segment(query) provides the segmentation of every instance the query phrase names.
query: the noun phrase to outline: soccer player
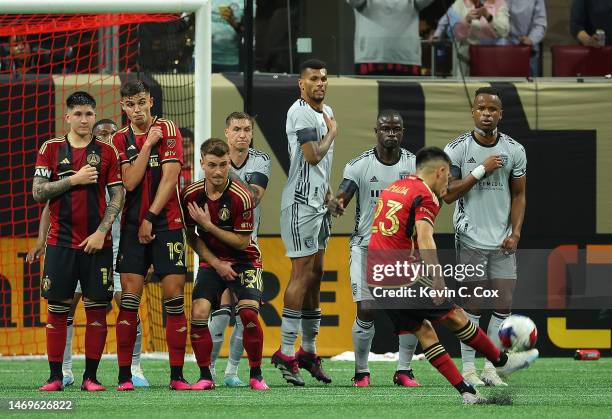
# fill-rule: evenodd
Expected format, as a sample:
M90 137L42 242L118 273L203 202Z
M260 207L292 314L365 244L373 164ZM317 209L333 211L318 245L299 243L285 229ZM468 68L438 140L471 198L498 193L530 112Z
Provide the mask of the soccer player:
M377 140L376 146L353 159L345 166L343 178L335 198L329 203L330 212L335 216L342 215L353 196L357 195L355 228L350 241L350 273L353 301L357 303L357 314L352 330L352 335L355 354L355 366L354 387L368 387L370 383L370 371L368 365L368 358L375 331L374 324L376 311L367 304L373 300L365 279L366 270L367 250L375 208L381 191L394 182L415 172L415 155L400 147L404 132L403 119L397 110L383 110L378 116L374 130ZM399 362L392 381L398 385L408 387L418 386L410 366L417 342L415 334L399 334Z
M122 217L121 237L116 265L121 277L122 291L120 307L116 327L119 371L117 391L133 390L131 363L137 333L138 311L148 269L153 265L155 274L161 278L166 316L166 339L168 347L170 370L170 390L189 390L189 385L183 377L183 370L187 331L187 324L184 312L184 286L186 273L183 225L183 217L179 202L178 185L182 162L182 138L175 124L171 121L150 115L153 102L148 85L140 80L133 80L122 85L120 91L122 108L131 123L118 131L111 140L120 153L123 183L127 191L126 202Z
M330 383L331 379L322 368L320 357L316 353L316 337L319 331L321 318L320 299L320 285L323 273L323 258L331 230L330 218L326 203L332 197L329 187L334 141L337 135L337 125L331 108L323 103L328 83L326 64L318 60L308 60L301 65L299 83L301 97L288 109L286 125L290 166L287 182L283 190L281 205L281 234L287 255L291 260L291 275L284 296L281 330L281 347L272 355L272 362L281 372L286 381L300 387L305 384L298 367L308 370L317 380ZM301 347L296 355L294 346L301 327L302 333Z
M208 322L211 311L219 308L220 296L228 288L237 300L237 310L243 325L243 339L250 366L250 387L254 390L267 390L268 386L263 378L261 368L263 344L263 332L258 316L263 287L260 253L252 237L254 225L254 206L251 194L246 186L228 176L231 165L228 145L220 139L210 138L201 145L201 164L205 179L195 182L182 191L181 202L185 213L188 242L200 258L200 265L192 295L191 342L200 372L200 379L191 386L191 390L210 390L215 388L214 380L209 369L213 344Z
M377 205L368 252L368 269L380 262L395 266L396 262L404 262L412 258L414 265L419 266L422 261L430 273L429 267L439 267L433 235L435 219L440 209L439 199L447 190L451 160L443 151L435 147L420 149L416 156L416 174L394 183L383 191ZM392 320L397 333L408 332L415 333L429 362L458 390L466 404L482 403L487 401L461 375L452 360L439 341L430 321L436 321L448 328L464 343L483 354L495 367L499 374L506 376L521 368L526 368L538 358L538 349L508 354L503 353L487 336L484 332L470 321L463 310L447 298L444 278L440 270L432 269L433 279L422 274L412 279L408 286L416 294L403 300L404 306L387 308L386 312ZM380 296L373 287L375 298ZM380 300L387 304L389 300ZM388 281L382 284L391 285ZM387 277L392 280L398 278Z
M237 176L250 190L254 207L254 223L252 236L253 242L257 245L257 235L260 219L260 203L266 190L271 170L271 160L267 154L249 147L252 141L254 121L253 117L243 112L233 112L226 117L225 137L228 144L231 167L230 176ZM224 340L224 333L229 323L233 304L230 291L226 289L221 297L220 309L213 312L210 320L209 327L213 342L212 360L210 368L212 376L215 377L215 363ZM244 350L242 340L243 326L239 315L235 315L235 326L230 339L230 350L223 383L230 387L240 387L244 385L237 375L237 369Z
M92 129L95 119L96 101L87 92L77 91L69 96L66 101L67 111L65 119L70 126L70 132L62 138L47 140L40 149L37 158L33 184L33 197L38 202L49 202L50 226L46 241L47 245L42 286L44 297L48 300L47 337L47 351L50 368L50 379L39 391L63 391L62 363L67 331L67 318L78 280L82 286L87 323L85 337L85 369L81 389L85 391L102 391L106 389L98 382L96 374L107 336L106 307L112 298L113 284L110 275L113 269L111 227L123 205L125 196L121 181L118 152L113 146L93 136ZM105 190L107 188L110 198L107 205Z
M503 320L510 315L513 292L517 277L515 253L520 238L526 204L526 154L523 146L507 135L499 132L497 126L502 117L502 103L499 93L491 87L476 90L472 112L475 128L471 131L463 134L446 146L445 150L451 159L451 180L448 193L444 197L445 202L450 203L458 200L454 213L454 221L457 256L460 263L482 264L486 266L486 276L469 278L464 281L471 295L474 287L498 290L500 298L494 299L483 308L482 300L467 297L462 303L471 321L478 327L482 309L493 308L487 331L489 337L499 346L498 330ZM486 360L480 379L476 373L474 349L461 344L464 378L473 385L505 386L491 363Z

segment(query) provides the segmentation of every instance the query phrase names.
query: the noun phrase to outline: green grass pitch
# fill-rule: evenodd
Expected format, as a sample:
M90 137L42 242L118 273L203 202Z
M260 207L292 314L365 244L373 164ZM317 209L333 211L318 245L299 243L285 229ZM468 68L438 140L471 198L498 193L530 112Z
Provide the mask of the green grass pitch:
M327 362L323 364L334 380L330 385L321 384L306 376L306 388L289 387L266 359L263 370L265 378L272 389L266 392L254 392L247 388L233 389L226 388L221 384L215 391L197 392L173 392L167 389L168 364L164 361L143 360L142 366L153 387L120 394L114 390L117 369L115 361L103 360L100 367L99 378L110 390L99 393L86 393L79 391L80 378L63 392L42 394L35 390L48 376L47 362L43 361L0 361L0 396L1 404L0 417L14 416L7 409L7 400L48 400L52 399L73 400L74 412L46 412L37 414L44 417L71 416L108 419L118 417L134 418L177 417L189 416L223 418L261 417L294 418L337 418L446 417L586 417L612 417L612 359L602 359L598 361L575 361L571 359L545 358L539 360L527 370L516 373L509 381L508 389L481 389L484 395L510 394L514 403L510 406L463 406L457 392L425 361L412 362L416 377L423 386L419 388L399 388L391 383L395 362L371 362L372 386L365 389L352 388L353 362ZM191 382L197 377L196 366L189 362L185 368L185 376ZM238 372L244 381L248 378L248 367L244 359ZM75 361L74 375L82 374L83 361ZM220 360L217 369L220 378L226 361ZM34 411L17 415L35 416Z

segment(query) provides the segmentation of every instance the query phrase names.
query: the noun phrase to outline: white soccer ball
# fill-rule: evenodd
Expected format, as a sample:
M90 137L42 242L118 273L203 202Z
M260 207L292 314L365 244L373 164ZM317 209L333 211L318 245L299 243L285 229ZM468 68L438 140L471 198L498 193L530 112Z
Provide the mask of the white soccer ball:
M537 341L537 329L535 323L528 317L520 315L511 315L501 323L498 333L502 346L508 350L517 351L525 351L534 348Z

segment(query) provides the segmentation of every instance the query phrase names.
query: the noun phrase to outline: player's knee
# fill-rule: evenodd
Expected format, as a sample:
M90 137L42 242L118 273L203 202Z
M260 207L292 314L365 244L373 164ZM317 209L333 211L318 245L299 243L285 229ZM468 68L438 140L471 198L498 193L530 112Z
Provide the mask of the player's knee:
M201 298L193 301L192 306L191 315L192 319L203 320L208 320L210 313L211 308L210 303L206 300Z
M373 322L375 319L375 314L374 310L364 308L360 306L358 306L357 313L357 318L362 321L367 322Z

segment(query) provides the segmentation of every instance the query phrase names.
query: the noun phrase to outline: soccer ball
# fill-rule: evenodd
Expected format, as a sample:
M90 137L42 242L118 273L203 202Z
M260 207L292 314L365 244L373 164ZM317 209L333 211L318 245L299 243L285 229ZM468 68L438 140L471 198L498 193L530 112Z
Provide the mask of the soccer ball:
M508 350L517 351L525 351L531 349L535 346L537 339L537 328L533 321L528 317L520 315L511 315L501 323L498 333L502 346Z

